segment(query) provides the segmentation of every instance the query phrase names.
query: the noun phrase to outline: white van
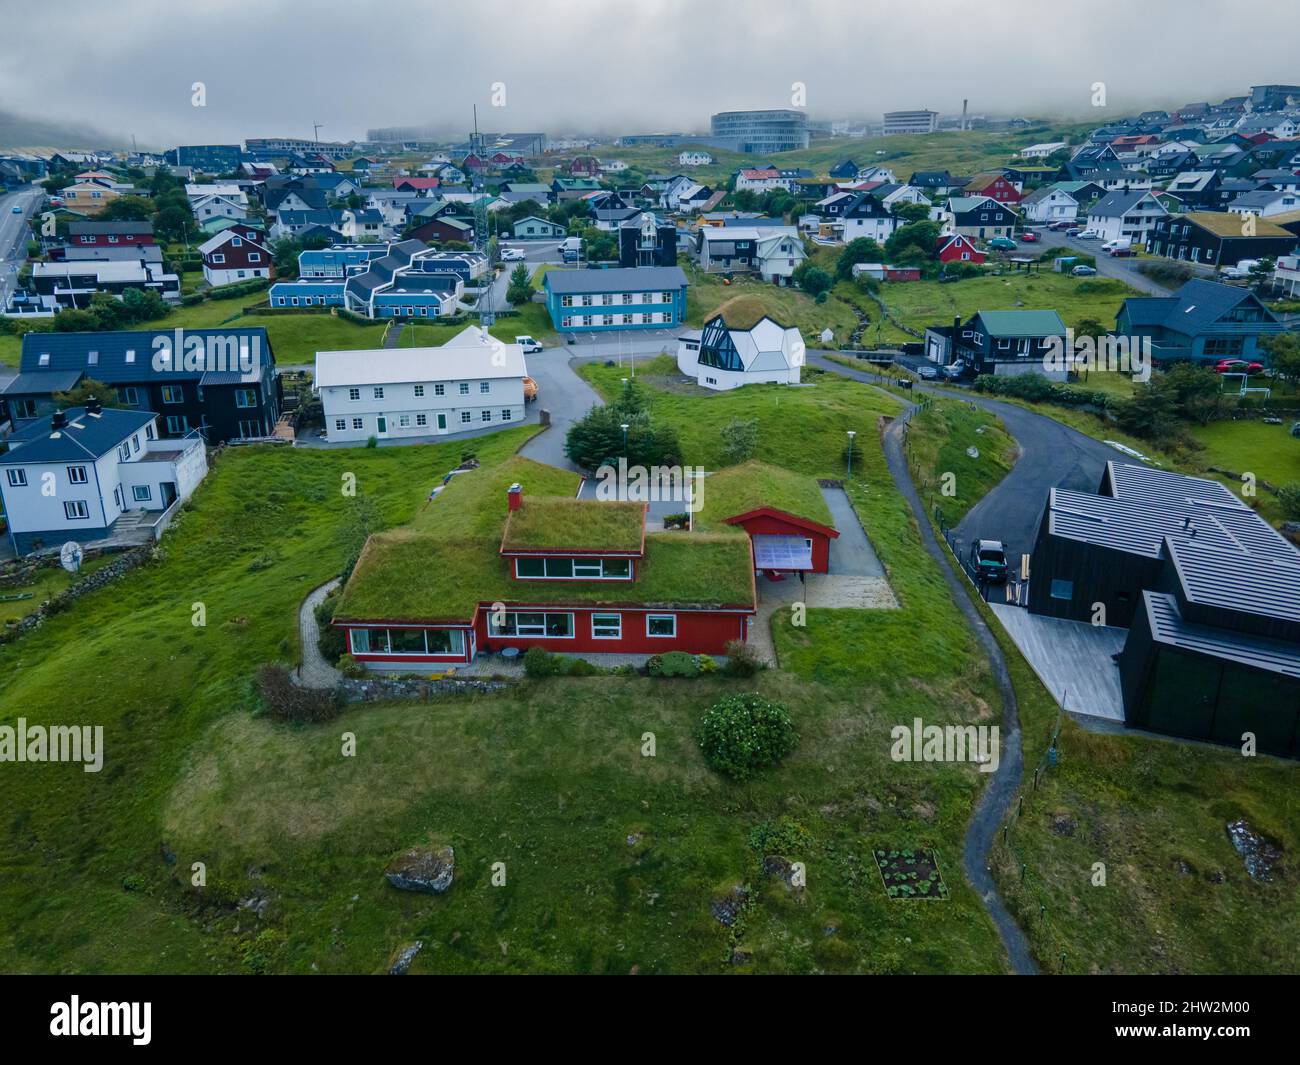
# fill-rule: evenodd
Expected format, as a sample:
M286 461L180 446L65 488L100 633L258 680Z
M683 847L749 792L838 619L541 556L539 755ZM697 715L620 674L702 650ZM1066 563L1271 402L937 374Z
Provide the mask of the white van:
M543 352L543 346L530 336L516 336L515 341L520 347L524 355L538 353Z
M1132 245L1132 239L1126 237L1105 242L1102 246L1102 250L1111 253L1129 251Z

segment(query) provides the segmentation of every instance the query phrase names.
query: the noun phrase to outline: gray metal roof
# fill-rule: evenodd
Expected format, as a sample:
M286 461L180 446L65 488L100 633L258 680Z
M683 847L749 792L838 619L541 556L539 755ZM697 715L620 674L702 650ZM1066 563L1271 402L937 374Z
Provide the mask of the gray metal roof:
M1240 665L1300 678L1300 646L1281 641L1220 628L1194 624L1183 619L1173 596L1144 590L1143 601L1152 634L1156 642L1185 651L1212 656ZM1270 707L1261 707L1266 713Z
M599 293L621 291L646 291L675 289L687 284L686 276L679 266L597 269L549 270L544 277L544 283L550 291L561 295Z
M83 407L66 409L67 425L59 430L52 430L52 416L46 416L30 423L13 433L9 439L10 451L0 457L0 465L16 465L96 459L112 451L123 441L156 418L156 413L134 410L104 409L97 414L88 414Z
M1291 621L1300 621L1300 552L1293 552L1294 558L1271 556L1265 559L1255 553L1224 551L1191 538L1166 537L1165 549L1173 564L1187 602Z

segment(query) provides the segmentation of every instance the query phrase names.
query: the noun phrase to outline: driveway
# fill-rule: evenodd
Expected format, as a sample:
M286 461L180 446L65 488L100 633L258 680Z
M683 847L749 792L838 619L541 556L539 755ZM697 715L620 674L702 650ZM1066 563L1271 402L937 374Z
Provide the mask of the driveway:
M823 487L821 492L830 509L835 527L840 533L839 537L830 541L828 572L835 576L884 578L885 572L843 488Z
M578 470L564 453L564 445L569 426L601 402L600 396L570 366L568 352L560 348L547 348L541 353L527 356L528 373L538 385L538 399L531 405L530 416L541 410L550 411L551 427L533 438L522 448L520 454L535 461L565 469Z

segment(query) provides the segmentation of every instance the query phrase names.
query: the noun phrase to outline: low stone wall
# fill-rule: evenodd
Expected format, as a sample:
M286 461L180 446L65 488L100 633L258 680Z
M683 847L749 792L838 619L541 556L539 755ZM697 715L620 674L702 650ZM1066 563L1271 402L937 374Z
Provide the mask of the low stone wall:
M450 694L465 694L492 693L502 691L510 686L508 682L492 680L450 679L435 681L419 678L375 678L347 679L340 681L339 688L345 703L385 701L395 699L416 699L426 701L435 696Z
M122 552L109 562L52 598L32 613L0 631L0 643L9 642L38 627L47 617L65 610L77 599L121 578L150 559L153 552L153 545L143 545ZM25 580L16 583L24 583L40 569L58 565L58 555L20 564Z

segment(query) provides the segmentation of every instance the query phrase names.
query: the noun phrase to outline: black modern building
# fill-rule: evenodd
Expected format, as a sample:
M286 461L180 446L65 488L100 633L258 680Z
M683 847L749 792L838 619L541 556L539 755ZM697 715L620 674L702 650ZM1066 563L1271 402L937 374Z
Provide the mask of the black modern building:
M1126 725L1205 741L1241 746L1244 733L1254 733L1259 751L1300 758L1300 552L1221 484L1137 465L1110 462L1096 494L1053 488L1040 523L1032 556L1029 611L1084 622L1101 623L1130 629L1119 662Z
M269 339L264 328L223 330L215 329L84 332L29 332L24 336L18 374L0 394L14 427L54 412L56 393L69 391L87 379L101 382L115 390L119 407L157 412L161 437L181 437L196 429L209 444L270 436L281 411L282 392Z
M626 268L648 266L677 266L677 229L672 223L660 220L647 212L631 218L619 227L619 266Z

